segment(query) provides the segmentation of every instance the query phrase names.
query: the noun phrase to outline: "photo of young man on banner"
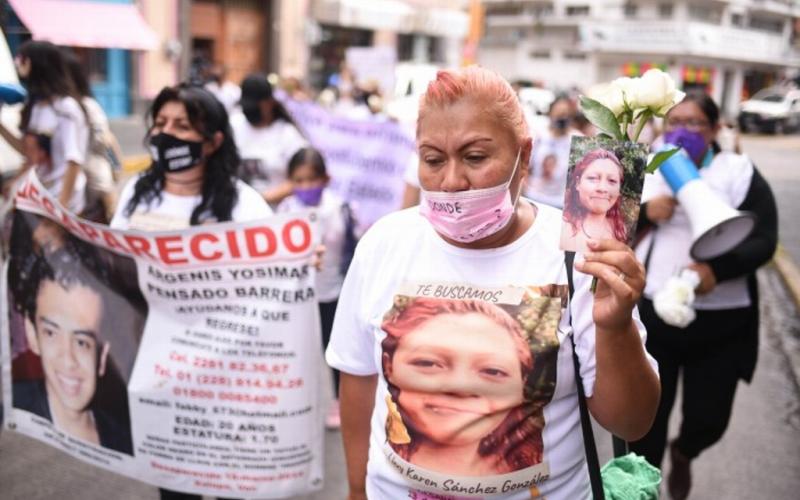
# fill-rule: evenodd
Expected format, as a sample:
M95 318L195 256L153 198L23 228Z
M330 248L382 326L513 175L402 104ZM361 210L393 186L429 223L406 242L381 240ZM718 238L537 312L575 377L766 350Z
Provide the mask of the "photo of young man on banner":
M8 283L9 297L9 331L12 342L12 407L46 418L59 431L90 444L133 456L127 386L147 312L147 305L137 286L136 270L132 260L87 244L42 217L17 211L13 218L12 235L9 251Z
M313 251L317 243L316 211L308 211L233 223L201 224L194 227L152 232L117 229L83 220L60 205L32 173L17 189L2 287L2 356L4 427L60 450L79 460L155 486L192 495L243 498L284 498L323 488L322 446L325 433L321 411L325 398Z

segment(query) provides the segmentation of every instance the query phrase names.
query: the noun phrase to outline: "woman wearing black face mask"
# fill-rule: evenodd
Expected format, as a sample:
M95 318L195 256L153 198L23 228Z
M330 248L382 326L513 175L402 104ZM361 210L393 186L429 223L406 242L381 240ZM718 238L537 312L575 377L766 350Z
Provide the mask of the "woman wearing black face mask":
M222 104L206 90L196 86L181 85L164 88L155 99L148 114L152 124L148 133L147 139L153 160L151 167L136 179L130 181L123 189L116 212L111 222L111 227L147 230L174 229L210 222L251 220L269 216L273 212L259 194L236 177L239 158L228 121L228 116Z
M721 438L731 416L733 401L739 379L749 381L754 371L758 349L759 310L756 270L772 258L777 242L777 213L773 194L768 184L746 156L720 150L716 140L719 129L719 109L712 99L704 93L690 93L669 111L664 120L664 141L681 146L694 161L702 179L712 191L731 207L755 213L759 221L751 235L727 254L698 263L690 257L692 233L687 212L677 201L661 173L646 176L638 229L650 231L637 247L637 254L646 266L646 285L639 306L641 318L648 330L647 349L658 362L662 393L657 415L652 428L644 438L631 444L631 450L645 456L655 467L660 467L668 439L668 425L679 379L683 378L681 431L668 448L672 467L666 484L673 500L688 497L691 485L690 462ZM653 296L666 287L667 280L684 269L691 269L697 273L700 281L695 290L696 318L684 328L667 324L656 312Z
M241 177L262 194L268 203L274 206L292 193L292 186L286 177L286 165L295 152L307 146L307 142L292 122L284 107L274 98L272 88L266 77L260 74L251 74L242 81L241 112L231 115L231 124L239 151L242 157L242 165L240 172Z
M572 136L581 135L573 126L573 120L577 111L575 103L568 96L562 96L557 98L551 103L548 114L550 122L549 128L541 137L537 138L531 160L531 173L529 177L526 195L533 200L553 206L561 208L563 204L568 166L570 145ZM555 159L555 164L553 169L553 159Z

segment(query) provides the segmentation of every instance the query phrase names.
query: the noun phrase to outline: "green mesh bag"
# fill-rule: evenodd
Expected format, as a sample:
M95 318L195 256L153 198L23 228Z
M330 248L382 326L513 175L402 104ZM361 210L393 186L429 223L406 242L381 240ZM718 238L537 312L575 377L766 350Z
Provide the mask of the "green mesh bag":
M659 498L659 487L661 480L661 474L660 470L648 463L644 458L633 453L612 459L602 467L601 472L603 487L605 494L606 500L654 500Z

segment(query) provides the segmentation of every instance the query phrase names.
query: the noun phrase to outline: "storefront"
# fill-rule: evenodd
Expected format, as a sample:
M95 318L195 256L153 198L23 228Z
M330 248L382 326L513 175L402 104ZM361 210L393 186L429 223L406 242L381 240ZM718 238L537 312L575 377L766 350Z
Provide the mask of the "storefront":
M159 44L157 36L143 19L132 0L10 0L4 13L4 28L13 54L24 41L31 39L49 41L55 44L72 48L85 64L88 72L93 93L110 118L130 114L132 87L131 62L133 51L156 49Z

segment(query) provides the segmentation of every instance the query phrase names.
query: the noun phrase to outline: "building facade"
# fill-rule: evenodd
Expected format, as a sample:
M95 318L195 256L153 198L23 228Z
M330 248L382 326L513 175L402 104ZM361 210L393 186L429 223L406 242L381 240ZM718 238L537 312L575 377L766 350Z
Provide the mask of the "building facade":
M133 0L96 0L80 3L66 1L45 3L40 0L11 0L2 3L2 24L11 52L15 53L21 44L30 39L45 40L70 48L86 67L93 94L110 117L126 116L132 109L132 95L136 93L135 65L136 55L139 51L154 49L157 45L156 38L143 19ZM55 4L60 9L52 9Z
M395 54L397 63L445 66L457 66L461 63L463 44L469 28L468 0L309 0L307 4L308 14L303 31L306 35L307 65L305 76L312 85L318 88L323 87L330 76L338 71L345 58L348 47L387 47Z
M641 0L610 1L606 0L484 0L486 11L485 33L477 55L481 64L495 69L510 79L532 80L553 89L585 88L597 82L606 81L622 76L638 76L651 67L658 67L670 73L683 89L703 88L713 96L727 115L733 116L738 109L738 104L758 90L795 75L800 65L798 38L800 2L792 0L681 0L675 1Z

